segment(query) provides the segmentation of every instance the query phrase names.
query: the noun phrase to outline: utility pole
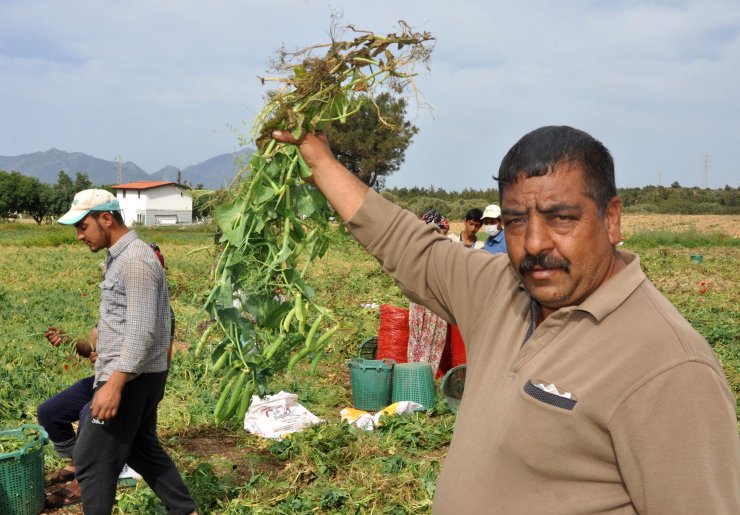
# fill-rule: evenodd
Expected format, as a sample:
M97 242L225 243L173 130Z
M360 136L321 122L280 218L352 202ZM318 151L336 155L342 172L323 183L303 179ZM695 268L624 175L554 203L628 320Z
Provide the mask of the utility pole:
M123 176L124 164L123 159L121 155L117 155L115 159L115 167L117 175L117 183L122 185L123 181Z
M705 154L704 159L704 163L702 179L702 188L706 189L708 186L709 164L709 162L710 156Z
M657 186L661 186L662 184L662 171L658 171L657 174Z

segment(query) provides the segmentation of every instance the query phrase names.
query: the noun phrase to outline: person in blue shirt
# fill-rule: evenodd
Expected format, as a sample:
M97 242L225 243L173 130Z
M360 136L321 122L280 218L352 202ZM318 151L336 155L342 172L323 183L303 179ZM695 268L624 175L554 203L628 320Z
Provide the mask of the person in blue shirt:
M483 247L484 250L492 254L501 253L506 253L507 249L505 239L500 206L493 204L486 207L481 218L484 231L489 235Z

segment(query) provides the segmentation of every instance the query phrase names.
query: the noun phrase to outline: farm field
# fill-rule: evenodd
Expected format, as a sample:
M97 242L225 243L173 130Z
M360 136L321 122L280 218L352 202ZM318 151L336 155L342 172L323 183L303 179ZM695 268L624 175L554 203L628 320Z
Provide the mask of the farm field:
M637 232L646 231L668 231L681 232L689 230L695 230L701 233L722 233L736 238L740 238L740 215L684 215L662 214L622 214L622 231L626 237ZM450 230L457 233L463 229L463 222L452 222Z
M623 230L626 236L642 231L657 231L661 230L684 231L692 228L701 233L720 233L729 235L736 238L740 237L740 216L736 215L680 215L658 214L628 214L623 216Z
M177 316L176 347L166 396L160 407L160 436L182 472L203 513L430 513L435 482L452 434L455 417L440 400L433 411L389 419L388 424L371 433L355 430L339 421L339 410L352 404L347 360L357 355L359 342L378 333L379 310L362 308L363 303L408 305L396 286L350 237L337 234L330 252L312 268L309 282L316 288L319 301L336 313L341 326L315 376L302 363L289 375L274 376L270 388L297 393L302 404L326 422L278 443L252 436L236 424L214 425L212 412L218 396L217 385L210 380L207 357L194 358L189 350L207 326L207 317L199 310L209 290L209 275L215 255L208 248L214 237L209 227L140 229L143 240L157 242L165 255L173 307ZM73 230L64 227L9 224L0 226L0 366L4 376L0 394L0 429L35 421L35 408L46 398L92 372L89 363L50 346L40 334L50 325L60 325L73 335L83 336L96 321L102 253L94 254L74 240ZM709 341L721 361L736 396L740 394L740 216L623 215L625 249L637 251L648 276ZM117 513L165 513L155 496L142 481L136 488L119 489ZM63 464L47 446L46 461L47 473ZM82 513L78 507L55 513ZM701 254L704 261L695 263L690 256Z

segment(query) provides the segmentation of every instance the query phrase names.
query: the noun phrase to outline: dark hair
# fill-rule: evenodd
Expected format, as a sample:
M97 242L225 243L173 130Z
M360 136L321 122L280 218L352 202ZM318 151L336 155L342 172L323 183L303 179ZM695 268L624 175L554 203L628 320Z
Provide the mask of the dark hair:
M110 213L115 221L120 225L125 225L124 218L123 220L122 212L118 210L104 211L99 211L93 210L88 213L97 221L99 217L102 213L106 212Z
M465 215L464 220L466 221L470 220L481 221L481 218L483 213L481 209L475 208L471 208Z
M563 164L578 165L583 171L586 194L596 202L600 215L604 216L609 202L617 193L614 175L614 162L608 150L602 143L583 131L567 126L546 126L535 130L525 135L511 148L502 161L497 179L502 201L506 188L520 177L535 177L553 173L557 165Z

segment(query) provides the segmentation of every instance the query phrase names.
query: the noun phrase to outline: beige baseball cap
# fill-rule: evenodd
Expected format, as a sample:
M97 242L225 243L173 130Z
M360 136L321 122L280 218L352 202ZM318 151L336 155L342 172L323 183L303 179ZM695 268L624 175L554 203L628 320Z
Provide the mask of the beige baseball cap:
M73 199L70 210L61 217L57 222L67 225L73 225L81 221L91 211L120 211L120 204L114 195L107 190L99 189L89 189L78 192Z
M481 217L481 219L491 218L496 219L501 217L501 210L499 206L494 204L491 204L486 207Z

